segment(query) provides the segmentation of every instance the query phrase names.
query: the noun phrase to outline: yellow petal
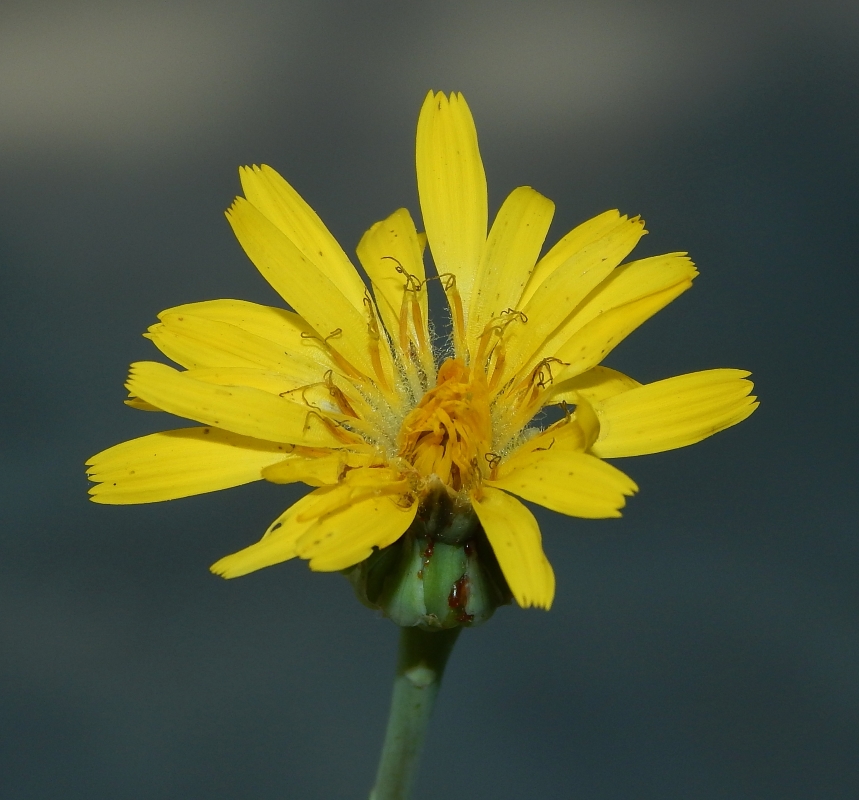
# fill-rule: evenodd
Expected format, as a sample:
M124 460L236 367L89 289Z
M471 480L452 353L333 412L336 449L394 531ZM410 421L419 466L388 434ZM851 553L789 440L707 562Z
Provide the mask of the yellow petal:
M346 254L318 216L285 179L268 165L239 168L243 191L247 200L281 231L320 272L330 278L340 291L357 310L362 311L366 287Z
M452 93L449 99L442 93L429 92L421 110L417 130L416 159L418 188L424 225L438 274L454 274L464 308L468 307L487 230L487 193L485 173L479 151L475 126L470 110L461 94Z
M352 499L347 487L337 487L337 491L343 491L344 505L320 518L297 542L297 552L302 558L309 559L310 568L317 571L336 571L356 564L370 556L374 548L383 549L401 537L414 520L419 504L413 501L407 508L399 505L396 498L389 495L363 497L357 500Z
M122 402L130 407L140 410L152 412L160 412L160 409L134 396L130 396Z
M322 379L323 373L318 364L306 359L294 359L285 352L281 344L249 332L235 325L182 313L164 313L160 315L161 323L150 327L148 336L165 355L186 368L253 368L281 373L292 382L293 386L309 384Z
M337 369L337 365L324 343L318 338L313 328L297 314L287 310L239 300L222 299L185 304L165 310L159 317L190 316L234 326L245 332L274 343L292 360L310 364L317 364L321 367L320 374L329 369Z
M189 377L217 384L253 386L275 394L296 393L291 399L309 402L332 411L339 410L332 400L335 391L342 393L357 414L363 415L369 410L360 392L356 391L352 380L332 357L326 345L316 337L306 335L313 330L295 314L277 309L239 301L224 300L184 305L160 314L162 323L151 327L149 335L163 353L189 369Z
M516 307L522 309L539 287L552 273L580 251L600 240L622 221L618 210L609 210L577 226L560 240L539 260L530 276L522 295Z
M754 384L744 379L750 373L733 369L716 369L678 376L642 386L595 403L593 407L600 424L599 436L592 447L593 453L604 458L650 454L693 444L748 417L759 405L750 394Z
M382 496L395 497L410 493L409 483L403 479L398 470L383 465L351 469L346 472L338 484L338 491L320 499L319 504L313 508L313 513L318 517L337 512L344 506L374 496L378 498ZM359 455L353 463L357 467L361 467Z
M87 461L89 478L99 484L89 489L93 502L105 504L130 504L156 502L184 497L232 487L261 479L263 469L287 457L292 446L259 440L208 427L180 429L156 433L119 444L97 454Z
M523 607L534 606L549 609L553 601L555 589L555 577L551 566L543 551L540 531L536 520L529 510L519 501L502 491L484 486L480 499L472 495L473 507L491 545L506 580L518 604Z
M556 383L552 387L551 399L547 402L552 404L567 403L574 405L578 403L580 397L586 399L592 403L605 399L642 385L638 381L615 370L602 366L596 366L573 378Z
M340 420L348 419L363 428L359 421L364 415L373 413L362 396L349 381L338 377L336 381L330 374L325 376L327 380L320 380L319 376L296 374L290 375L280 372L246 368L200 368L190 369L183 373L188 378L221 386L252 387L306 406L313 406Z
M283 396L290 392L293 396L287 398L297 402L302 400L302 394L294 391L297 386L305 386L305 382L299 382L283 373L260 369L232 367L203 367L189 369L181 374L192 379L222 386L243 386L255 388L274 395Z
M670 288L609 310L597 317L577 331L570 339L556 350L556 357L567 364L558 375L559 382L578 375L597 365L621 342L640 325L692 286L691 281L686 281Z
M554 203L529 187L518 187L506 198L491 228L480 262L470 302L467 335L472 354L477 352L477 342L487 324L505 310L514 308L535 265L550 225L554 211Z
M339 353L353 366L367 376L376 376L373 354L379 347L379 340L373 337L366 311L375 310L372 303L364 309L357 308L340 290L333 280L306 257L291 240L244 198L238 197L227 212L227 216L240 243L251 260L273 287L312 327L331 349ZM388 348L382 343L380 357L387 366L385 378L390 381L392 374L391 356Z
M488 483L530 501L567 515L588 518L618 517L626 501L624 497L638 491L635 483L626 475L610 465L589 454L553 449L519 456L515 454L502 464L497 479Z
M590 446L586 436L574 413L566 418L555 423L540 433L528 439L512 452L508 459L514 458L518 460L528 454L552 450L566 450L584 452Z
M297 556L295 546L297 541L315 522L315 517L305 521L298 518L310 509L328 489L320 489L300 499L272 523L260 541L221 559L209 568L212 572L228 579L241 576L265 567L286 561Z
M332 485L341 480L347 467L353 468L366 466L372 461L372 455L353 453L343 450L321 451L314 455L305 455L305 452L296 451L285 459L262 471L263 479L274 483L283 484L302 482L315 486Z
M373 285L380 314L392 341L402 350L400 339L401 318L405 309L406 332L416 351L428 357L421 362L432 367L432 356L429 346L428 312L427 293L424 285L425 277L421 242L410 214L406 209L399 209L384 220L373 225L363 236L357 247L357 254ZM420 312L419 330L415 328L414 313L408 302L413 298L417 301ZM407 364L407 353L401 352L401 359ZM404 299L408 303L404 310Z
M690 284L698 274L694 264L685 253L670 253L627 263L614 270L609 277L598 286L577 310L570 324L565 327L563 334L570 334L606 311L667 290L677 286Z
M555 353L545 352L553 334L566 321L578 318L577 307L597 285L606 279L637 244L644 232L642 219L621 217L616 224L600 239L573 254L549 275L522 309L527 318L527 323L511 325L507 347L507 372L515 372L525 365Z
M275 442L299 444L310 446L342 446L343 442L332 431L333 425L324 423L319 414L306 406L251 387L224 387L196 380L165 365L152 362L138 362L132 365L126 388L133 394L165 411L243 435Z
M623 337L614 339L610 324L624 324L629 321L630 315L652 308L636 325L641 323L689 287L693 278L698 274L692 262L682 253L675 253L628 263L616 268L592 290L526 361L520 369L520 376L526 375L542 360L551 356L566 360L562 354L581 344L580 339L569 345L571 339L591 322L595 322L594 331L611 339L606 353L620 342ZM510 354L523 343L515 341L517 336L538 338L528 331L529 325L510 327L512 341L507 349ZM588 353L589 364L564 371L563 379L574 376L596 364L601 360L598 354L595 360ZM607 321L600 323L597 318L621 306L625 310L615 314ZM658 295L661 299L661 305L648 299ZM546 284L551 284L561 270L557 270ZM508 370L513 366L513 356L508 359ZM639 305L633 305L638 299L644 301ZM528 305L536 303L536 295ZM634 327L623 333L625 337ZM605 343L599 342L598 351ZM556 380L562 379L557 373Z

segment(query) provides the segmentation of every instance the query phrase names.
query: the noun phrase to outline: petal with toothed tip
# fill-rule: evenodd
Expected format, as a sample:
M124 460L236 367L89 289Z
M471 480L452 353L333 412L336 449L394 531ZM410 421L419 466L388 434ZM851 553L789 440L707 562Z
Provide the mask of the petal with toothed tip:
M335 283L335 277L329 276L305 256L297 246L245 198L238 197L227 212L227 216L240 243L250 259L274 288L312 327L331 349L339 353L355 368L366 376L376 378L383 390L390 387L393 374L392 357L386 343L374 334L368 323L375 311L375 305L367 296L364 308L357 308Z
M177 429L157 433L120 443L97 454L87 461L89 479L98 483L90 489L91 499L100 504L132 504L158 502L220 490L262 479L262 470L289 457L292 445L264 441L209 427Z
M400 357L404 364L408 359L400 341L400 331L404 300L416 299L420 312L419 330L415 328L412 309L406 309L406 333L421 355L423 368L432 370L432 356L428 324L429 320L427 293L424 283L426 278L422 255L422 243L409 212L403 208L396 211L384 220L376 223L364 234L357 247L358 256L373 285L380 314L392 341L400 352Z
M649 454L686 446L697 442L742 421L752 414L759 404L751 393L754 384L744 379L751 373L734 369L716 369L682 375L645 385L595 403L593 407L600 424L600 433L591 450L599 457L608 458Z
M435 265L439 274L453 274L466 310L473 290L479 262L486 238L488 218L486 178L478 146L476 129L469 107L461 94L451 93L449 98L441 92L435 94L431 91L426 98L419 116L416 147L417 182L423 221Z
M343 505L319 518L298 541L296 548L301 557L309 560L309 567L316 571L336 571L356 564L370 556L375 548L382 549L400 538L410 526L417 513L418 503L413 501L408 507L399 506L396 496L374 494L354 500L346 487L342 487L344 501Z
M362 312L366 287L346 254L315 212L283 177L268 165L239 168L243 192L247 200L281 231L320 272L328 276L355 308Z
M508 195L494 221L481 257L468 312L467 337L472 354L477 352L479 340L486 325L503 312L514 307L520 297L540 253L554 213L554 203L530 187L519 187Z
M543 551L540 531L536 519L523 504L507 493L490 487L483 487L481 496L472 495L473 508L488 539L509 587L520 607L534 606L549 609L553 601L555 589L555 577L551 566Z
M531 365L549 355L547 344L568 319L576 319L575 310L591 291L607 278L633 249L643 234L643 221L637 218L629 219L621 217L616 224L600 239L574 254L548 276L522 309L527 319L524 325L512 327L507 348L507 373L514 373L525 365Z
M522 309L542 283L557 269L578 253L604 237L622 219L617 209L604 212L580 224L559 240L537 263L528 280L521 297L516 304L516 308Z
M222 558L210 567L211 572L228 579L245 575L265 567L284 562L297 556L295 545L298 540L315 522L315 518L302 519L301 515L309 511L325 493L332 491L326 488L315 491L299 500L276 519L269 527L260 541L237 552Z
M637 491L636 484L624 473L596 457L585 453L553 448L546 451L526 453L520 456L515 454L503 462L495 479L489 484L561 513L584 518L601 518L618 517L628 495Z
M137 362L132 365L126 388L133 394L167 412L242 435L275 442L320 446L342 446L343 441L332 432L336 427L331 423L326 423L324 416L306 406L251 387L224 387L196 380L165 365L154 362Z

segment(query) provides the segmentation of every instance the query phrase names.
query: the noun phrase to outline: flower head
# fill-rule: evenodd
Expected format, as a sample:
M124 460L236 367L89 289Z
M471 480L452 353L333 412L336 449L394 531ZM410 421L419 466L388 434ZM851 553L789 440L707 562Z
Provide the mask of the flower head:
M684 252L623 263L645 231L641 219L610 210L574 228L540 258L555 205L529 186L517 188L505 200L488 232L486 183L472 116L462 96L429 93L421 111L417 134L417 178L425 234L420 233L404 208L368 229L357 250L369 287L316 214L281 176L267 166L240 169L243 196L226 213L236 235L250 259L293 311L235 300L192 303L164 311L147 335L181 370L156 362L134 363L127 384L130 406L176 414L202 425L157 433L111 447L88 461L93 501L114 504L156 502L263 480L317 487L274 521L260 541L218 561L211 570L225 577L239 576L298 556L320 572L350 568L400 539L443 496L448 506L477 518L515 599L523 606L550 607L556 585L535 518L516 496L574 517L616 517L637 485L604 459L652 453L692 444L749 416L757 406L744 371L717 368L644 385L599 363L635 328L690 287L697 270ZM439 279L450 309L450 337L436 337L429 321L428 280ZM563 419L542 429L535 419L546 405L563 408ZM428 277L422 260L428 242L438 275Z

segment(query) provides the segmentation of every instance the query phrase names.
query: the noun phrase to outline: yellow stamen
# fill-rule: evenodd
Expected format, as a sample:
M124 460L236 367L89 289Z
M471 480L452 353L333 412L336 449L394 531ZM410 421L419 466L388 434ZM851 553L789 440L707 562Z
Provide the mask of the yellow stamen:
M363 438L357 434L347 430L335 421L329 418L322 412L312 407L307 413L305 420L304 427L305 431L309 430L312 418L316 418L337 438L345 444L363 443Z
M415 333L417 339L418 351L422 353L429 351L429 345L424 334L424 330L422 314L417 292L411 293L411 305L412 317Z
M489 479L494 480L497 476L497 470L502 460L501 456L495 453L490 452L485 454L485 458L490 472Z
M341 372L347 376L362 383L368 383L368 378L355 368L334 348L329 344L328 339L335 338L342 334L342 329L338 328L333 331L327 336L324 339L316 335L301 331L300 338L309 342L318 342L331 357Z
M375 308L373 301L367 294L364 298L364 303L368 316L369 348L374 371L380 384L385 391L391 393L390 385L383 369L381 359L380 345L379 344L381 336L377 318L376 319Z
M465 322L462 301L456 283L456 276L451 272L438 276L445 281L443 285L451 308L452 324L455 355L457 359L465 360L467 356L467 350L465 340Z
M494 348L488 349L489 343L493 334L497 336L500 341L511 322L518 321L523 323L527 323L527 317L523 312L511 309L507 309L497 316L493 318L486 324L479 340L478 352L474 360L474 364L481 364L485 361L488 362Z
M502 339L494 349L495 359L492 373L489 384L489 389L493 392L498 386L503 375L506 358L506 350Z
M423 317L423 313L419 293L425 288L426 282L425 280L416 292L412 293L411 301L412 319L416 334L417 342L417 354L419 363L424 375L423 391L429 387L435 379L436 371L433 350L432 346L426 335L426 327Z
M328 390L330 395L342 413L355 418L359 417L341 389L334 384L333 379L333 370L329 370L325 373L324 382Z
M509 431L518 431L524 428L545 403L550 392L553 380L552 363L564 365L568 362L552 357L542 360L521 380L505 394L503 404L496 403L494 407L499 418L497 428ZM503 447L509 439L500 443Z
M435 475L446 485L456 492L475 486L481 479L481 461L491 445L492 429L485 372L479 369L466 367L461 359L447 359L439 369L436 386L426 393L418 405L404 420L399 437L400 456L425 478Z
M408 330L409 314L409 303L408 292L404 290L399 316L399 338L400 350L407 357L410 353Z

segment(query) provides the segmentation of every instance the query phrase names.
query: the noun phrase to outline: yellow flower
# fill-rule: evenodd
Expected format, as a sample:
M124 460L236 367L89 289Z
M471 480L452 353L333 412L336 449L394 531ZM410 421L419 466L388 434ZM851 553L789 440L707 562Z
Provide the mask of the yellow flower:
M317 488L276 519L259 542L216 562L211 570L230 578L299 556L316 571L348 568L401 538L425 500L442 490L459 509L473 508L518 604L550 607L556 584L534 516L514 495L574 517L617 517L636 483L602 459L653 453L692 444L749 416L757 406L744 371L718 368L643 385L599 362L639 325L690 287L697 270L683 252L622 263L645 232L642 219L608 211L576 227L540 258L555 205L530 187L518 187L507 197L487 235L487 187L472 116L462 95L429 94L420 113L417 134L417 178L425 234L418 233L409 212L402 208L369 229L356 248L373 294L319 218L282 177L267 166L240 169L243 191L226 213L236 236L253 263L295 312L236 300L191 303L164 311L146 335L183 371L155 362L133 363L127 385L131 406L174 413L203 425L145 436L107 449L88 461L94 502L124 505L168 500L265 479L277 483L303 482ZM430 326L423 252L427 240L450 308L451 337L438 337ZM565 410L561 420L541 430L533 419L549 404Z

